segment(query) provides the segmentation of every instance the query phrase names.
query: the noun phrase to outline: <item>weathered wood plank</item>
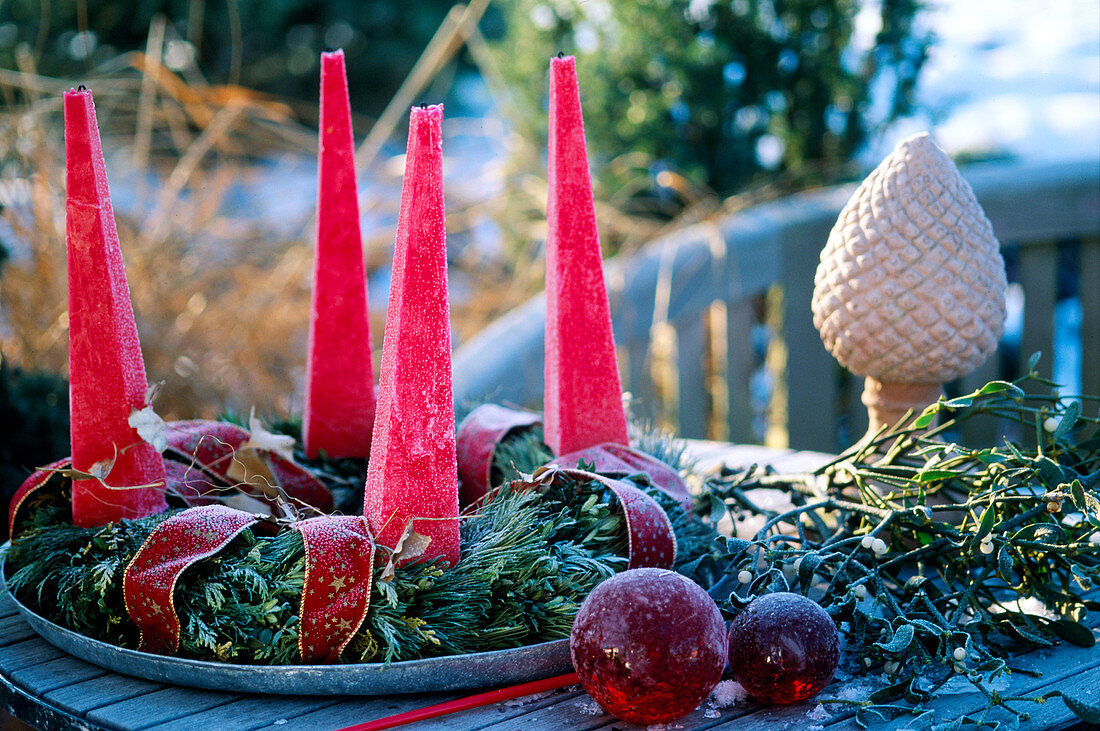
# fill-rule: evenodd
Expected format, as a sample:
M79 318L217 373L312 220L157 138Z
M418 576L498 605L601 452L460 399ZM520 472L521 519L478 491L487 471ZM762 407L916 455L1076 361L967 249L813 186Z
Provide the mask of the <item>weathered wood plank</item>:
M64 653L45 641L35 637L8 646L0 649L0 673L10 676L14 671L52 660L61 657Z
M827 218L806 210L804 219L788 225L784 233L783 270L784 312L781 336L787 351L786 378L788 447L832 451L838 448L837 418L838 394L837 364L824 346L812 320L811 304L815 271L822 251L836 217Z
M751 444L723 444L700 440L684 440L688 455L695 461L696 467L702 473L710 473L720 468L723 464L733 468L748 466L754 464L764 464L796 453L792 450L777 449Z
M7 590L5 585L4 587L0 587L0 618L5 618L11 616L17 615L18 611L14 602Z
M93 727L83 720L40 702L38 698L11 683L4 676L0 675L0 709L6 709L13 716L33 728L54 731L87 731ZM0 726L6 728L2 714L0 714Z
M626 342L627 362L627 367L623 384L624 389L632 393L631 412L635 418L651 419L656 416L654 392L649 373L649 356L648 339L644 340L634 340Z
M449 694L427 694L394 696L386 698L348 698L334 705L293 718L287 719L287 723L278 725L279 731L315 731L321 729L338 729L428 706L467 695L469 693L451 693Z
M309 697L251 696L244 699L191 714L157 726L158 731L192 731L196 729L208 729L220 731L245 731L272 726L283 728L294 718L341 703L343 699L339 697Z
M43 697L47 701L74 715L83 715L96 708L147 695L168 687L164 685L124 675L111 673L100 677L61 687L45 693Z
M1091 237L1082 241L1080 247L1079 292L1082 308L1081 337L1081 353L1082 369L1081 380L1082 392L1086 394L1100 394L1100 289L1097 285L1100 280L1100 239Z
M751 381L756 365L752 332L755 321L755 305L751 298L726 303L726 340L728 404L728 441L738 443L757 442L753 427L753 415L751 393Z
M456 714L439 717L428 722L434 731L472 731L504 723L512 724L514 728L539 728L527 722L530 714L540 710L572 702L576 699L586 697L577 685L569 688L552 691L494 704Z
M1024 315L1024 324L1020 347L1021 369L1034 352L1043 352L1038 367L1039 372L1047 377L1051 377L1053 362L1053 328L1056 299L1056 289L1058 258L1057 246L1053 243L1043 244L1036 243L1022 248L1019 254L1020 283L1023 287L1025 300Z
M241 696L225 693L179 687L170 687L94 709L87 713L87 717L93 722L112 728L134 731L155 726L238 700Z
M9 676L12 680L37 696L41 696L50 691L86 680L107 675L107 671L95 665L65 655L56 659L12 672Z
M1028 708L1030 718L1021 724L1020 728L1025 731L1030 730L1068 728L1081 722L1066 705L1062 698L1050 698L1046 703ZM1048 692L1057 690L1088 704L1095 706L1100 703L1100 667L1092 667L1050 686L1045 686L1037 690L1037 695L1044 695Z
M962 171L992 224L994 232L1003 245L1048 238L1093 235L1100 229L1100 187L1097 183L1097 167L1093 159L1045 164L1011 164L985 163L967 167Z
M615 721L614 717L606 713L586 694L581 693L576 696L561 700L554 704L540 708L517 718L497 722L479 728L496 731L515 731L515 729L537 729L541 731L586 731L599 728L604 725ZM625 725L621 722L616 723L621 727Z
M787 705L762 705L751 699L719 711L719 718L700 725L696 728L719 729L723 731L767 731L806 727L812 725L819 726L837 722L854 716L855 710L850 704L830 704L822 702L831 699L835 699L847 689L859 688L862 696L886 685L881 679L871 676L832 682L817 696L804 702Z
M1034 677L1015 672L998 685L1001 696L1027 697L1041 695L1049 690L1065 687L1075 687L1076 678L1100 678L1100 647L1086 649L1073 646L1064 645L1032 651L1014 658L1011 664L1015 667L1034 672L1042 673L1042 677ZM938 695L923 705L934 712L937 723L957 719L964 715L977 713L986 707L986 700L977 690L973 692ZM903 717L881 725L882 729L902 729L912 722L912 717ZM851 719L830 727L830 731L856 731L860 727ZM1015 705L1018 710L1029 712L1040 710L1038 704L1020 702Z
M0 621L0 647L11 645L34 637L37 635L20 615L4 617Z
M689 438L706 438L709 407L704 359L704 324L701 312L700 313L677 325L678 414L679 435Z

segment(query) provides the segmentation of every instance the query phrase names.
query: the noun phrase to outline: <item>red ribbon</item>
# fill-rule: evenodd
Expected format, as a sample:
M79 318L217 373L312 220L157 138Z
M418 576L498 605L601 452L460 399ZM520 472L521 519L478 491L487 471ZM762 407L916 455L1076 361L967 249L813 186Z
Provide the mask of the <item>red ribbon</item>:
M542 421L537 414L485 403L471 411L458 428L456 438L457 463L460 482L460 503L464 506L475 502L488 492L491 486L491 474L496 448L513 431L538 424Z
M365 516L321 516L295 523L293 527L301 533L305 545L306 567L300 606L299 652L304 663L338 662L343 650L356 633L367 615L372 587L375 547Z
M627 523L629 558L628 568L650 567L671 569L675 563L676 551L676 538L670 520L665 512L655 500L631 483L578 469L570 469L553 466L544 466L534 473L535 485L548 485L561 474L575 479L596 481L611 489L620 502Z
M67 457L37 470L27 478L16 492L9 504L8 533L11 538L15 539L15 528L19 512L29 498L41 488L45 486L54 477L61 479L61 475L56 471L71 468L71 458Z
M641 472L647 475L653 485L678 501L685 511L692 512L692 499L686 484L678 472L668 465L647 454L633 448L609 442L561 456L550 462L549 466L577 467L581 461L592 466L592 470L599 473L625 476Z
M202 496L206 493L223 489L238 482L230 476L242 446L251 438L251 432L236 424L203 420L169 422L167 432L168 446L164 453L168 474L180 480L184 498L196 504L210 501ZM307 503L325 513L334 508L331 493L321 481L303 467L270 450L255 450L280 488L289 496Z
M179 649L180 623L174 604L174 589L182 572L198 561L216 554L243 530L257 521L256 516L220 505L208 505L185 510L165 520L147 538L125 570L123 584L126 610L141 632L139 650L161 654L173 654Z

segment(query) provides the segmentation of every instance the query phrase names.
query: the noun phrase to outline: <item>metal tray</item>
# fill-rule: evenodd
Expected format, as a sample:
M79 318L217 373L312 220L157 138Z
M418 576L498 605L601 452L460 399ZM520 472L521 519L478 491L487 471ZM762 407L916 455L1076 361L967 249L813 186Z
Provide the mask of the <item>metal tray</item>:
M360 695L365 696L444 691L515 684L572 672L568 638L512 649L389 663L275 666L230 664L163 656L122 648L84 636L48 621L18 602L9 592L9 596L24 618L41 637L65 652L109 670L158 682L231 692L297 695ZM4 556L6 545L0 548L0 585L7 589Z

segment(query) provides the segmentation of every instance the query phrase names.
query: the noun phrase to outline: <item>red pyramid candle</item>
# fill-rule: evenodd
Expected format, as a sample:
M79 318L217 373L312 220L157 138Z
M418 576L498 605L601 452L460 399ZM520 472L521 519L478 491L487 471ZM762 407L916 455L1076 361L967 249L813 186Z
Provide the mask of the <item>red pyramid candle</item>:
M546 292L545 379L545 431L547 443L556 454L566 454L606 442L628 445L627 427L601 258L574 57L551 58L550 85L549 182Z
M322 53L317 233L306 383L306 400L303 418L303 439L307 456L316 457L322 451L330 457L368 457L375 412L375 388L354 159L354 148L343 50Z
M442 105L412 108L406 163L383 348L379 392L371 458L367 476L364 509L378 543L394 548L412 519L414 531L431 539L423 558L443 557L453 565L459 560L458 496L446 259L441 137Z
M128 422L131 412L145 407L148 387L110 196L92 96L84 88L64 94L66 172L71 444L73 468L86 471L108 459L114 462L103 483L90 479L74 481L72 500L73 522L80 526L93 526L151 514L166 509L163 491L165 469L160 454L140 437Z

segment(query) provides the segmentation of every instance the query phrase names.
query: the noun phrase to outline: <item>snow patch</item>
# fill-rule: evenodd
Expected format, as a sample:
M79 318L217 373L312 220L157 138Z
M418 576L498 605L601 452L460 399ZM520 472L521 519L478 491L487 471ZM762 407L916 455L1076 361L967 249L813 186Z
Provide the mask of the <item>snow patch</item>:
M709 701L709 707L716 709L725 709L744 702L748 699L749 694L740 684L735 681L721 681L714 689L711 694Z

